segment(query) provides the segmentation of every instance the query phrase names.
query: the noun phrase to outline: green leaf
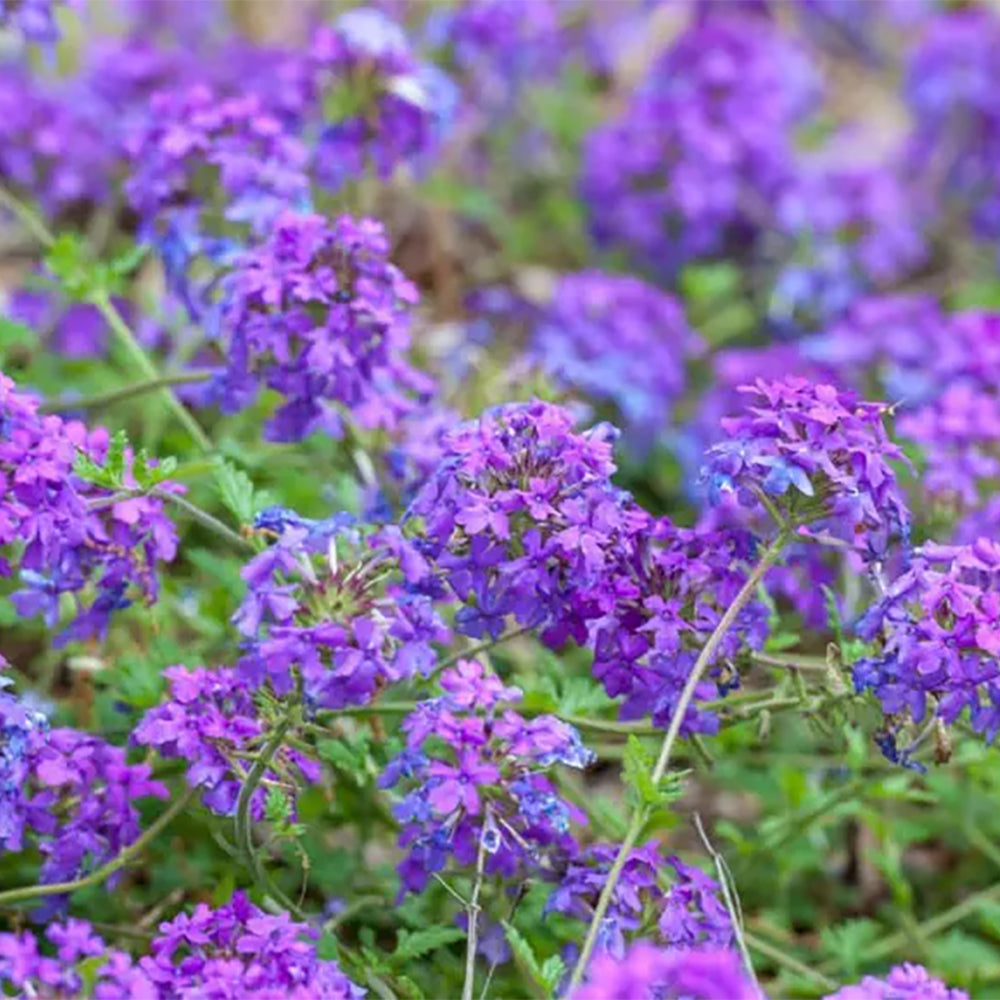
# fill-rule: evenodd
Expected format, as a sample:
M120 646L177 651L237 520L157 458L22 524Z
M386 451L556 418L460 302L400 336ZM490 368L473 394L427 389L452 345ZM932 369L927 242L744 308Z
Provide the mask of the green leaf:
M418 958L454 942L465 939L467 933L460 928L444 926L434 926L412 932L404 929L400 929L396 947L391 958L396 962Z
M117 278L128 277L136 270L149 253L149 245L137 244L112 261L109 266L110 273Z
M30 347L38 342L39 338L38 334L28 326L6 317L0 317L0 359L5 358L11 351Z
M216 482L223 503L241 524L252 524L256 512L255 503L255 488L248 475L228 462L221 461L216 469Z
M116 485L121 483L125 472L125 455L128 444L127 434L124 430L120 430L111 438L104 464L104 468L111 481Z
M56 238L45 259L45 264L60 286L70 298L79 301L87 301L106 292L108 288L108 276L106 270L91 258L89 249L81 237L65 231Z
M820 938L824 952L836 960L838 964L844 971L846 979L853 979L862 971L860 958L865 948L880 938L882 932L879 923L866 918L849 921L837 926L821 928Z
M542 963L538 958L530 942L510 922L504 921L503 925L508 942L519 966L539 988L543 996L552 996L565 971L565 964L559 956L551 956Z
M653 765L653 757L643 744L634 734L630 734L625 748L623 762L623 781L633 796L637 805L643 804L650 805L658 804L663 801L663 796L652 780L651 772Z

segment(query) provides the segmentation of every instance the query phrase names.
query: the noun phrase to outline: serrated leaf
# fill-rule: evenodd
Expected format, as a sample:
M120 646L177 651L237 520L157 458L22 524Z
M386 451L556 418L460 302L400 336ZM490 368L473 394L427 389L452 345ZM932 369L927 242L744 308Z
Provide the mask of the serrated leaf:
M626 786L634 796L636 805L643 804L658 804L664 799L652 780L651 772L653 765L652 756L634 734L630 734L625 748L623 762L623 779Z
M125 455L128 444L128 440L125 430L120 430L113 435L110 442L104 464L105 471L110 480L116 485L120 483L125 471Z
M252 524L255 512L255 490L252 482L246 473L224 460L217 465L215 478L222 502L241 524Z
M399 961L418 958L454 942L465 939L467 933L460 928L443 926L434 926L412 932L400 929L396 947L392 955L393 961Z
M535 984L545 988L542 966L537 958L531 945L523 935L510 922L504 921L502 923L507 940L514 955L518 960L519 964L530 977Z
M843 968L846 978L851 979L855 978L861 970L861 958L864 948L878 940L882 933L880 925L871 919L864 918L846 922L837 926L821 928L820 939L825 953L836 959L839 966Z

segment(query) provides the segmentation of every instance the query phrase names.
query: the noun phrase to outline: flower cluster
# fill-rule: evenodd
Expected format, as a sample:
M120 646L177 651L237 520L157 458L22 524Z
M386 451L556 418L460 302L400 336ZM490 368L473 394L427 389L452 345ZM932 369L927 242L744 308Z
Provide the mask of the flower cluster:
M636 278L616 276L596 271L585 271L560 277L551 302L541 317L534 334L531 352L556 383L573 389L596 401L611 403L619 415L625 432L633 435L640 450L655 441L667 423L672 405L686 388L685 360L700 350L701 343L688 325L679 301Z
M683 529L664 519L650 520L625 543L617 546L615 562L607 568L606 589L613 597L589 623L588 645L594 652L593 672L611 696L625 695L620 714L627 719L651 715L655 725L667 726L696 658L747 579L744 567L754 560L751 537L745 532L725 529ZM714 699L740 681L729 665L743 648L761 648L768 632L766 607L757 600L744 607L720 644L707 674L696 690L696 700ZM718 726L714 716L692 704L683 722L682 732L715 732Z
M575 845L568 833L572 818L582 819L557 793L545 770L557 763L576 768L585 767L595 759L573 727L550 715L528 720L505 705L520 699L521 691L506 686L476 661L461 661L441 675L442 696L420 703L403 724L407 747L388 765L379 783L388 788L403 782L411 789L393 811L404 824L399 843L410 850L399 868L405 890L421 892L432 873L443 870L452 856L458 864L470 868L482 854L486 872L499 872L508 877L520 870L541 868L547 855L565 855Z
M260 746L264 731L248 682L233 669L190 669L176 666L165 669L164 675L169 683L169 699L163 704L148 711L132 733L137 744L155 747L164 758L185 760L189 763L187 778L190 786L204 788L203 801L207 807L224 816L234 813L240 789L239 772L236 768L237 756L251 753ZM271 785L287 792L286 799L293 799L298 775L308 783L319 780L318 766L296 750L284 747L274 757L264 777ZM259 786L250 802L251 817L259 819L265 815L266 792Z
M550 643L559 644L572 637L581 642L587 637L586 620L595 616L615 550L645 518L628 497L609 483L614 468L609 428L602 424L583 434L573 430L574 418L564 408L541 402L501 406L445 435L443 460L409 507L407 522L420 517L418 547L463 606L455 617L456 628L469 636L499 638L510 615L524 626L541 627Z
M56 18L57 8L63 4L62 0L0 0L0 29L17 31L25 41L45 45L50 45L58 41L60 33Z
M410 311L418 296L415 288L388 259L389 239L380 223L343 216L331 223L318 215L283 212L278 216L266 241L240 255L224 283L220 321L226 365L216 388L223 409L229 413L249 405L262 385L274 390L286 400L269 422L268 433L273 440L298 441L317 429L342 438L345 415L364 428L391 428L415 403L415 397L428 392L434 383L407 364L405 355L410 343Z
M35 843L43 858L39 881L51 884L71 880L108 861L139 836L140 826L135 800L149 796L168 798L166 786L152 779L149 765L127 763L124 751L98 738L69 728L47 730L29 717L27 727L14 716L14 739L22 741L17 770L27 779L14 793L14 808L5 816L0 847L12 851L22 850L27 842Z
M859 402L853 394L797 378L767 383L763 379L743 389L754 401L744 416L722 420L722 427L730 439L711 448L706 472L714 497L734 490L741 503L754 508L764 500L800 525L828 519L833 529L846 529L848 542L881 558L891 533L907 534L909 515L890 461L905 461L902 451L888 439L883 423L888 408L881 404Z
M451 635L437 614L431 597L404 591L399 577L421 576L427 569L420 558L391 528L363 543L342 517L314 523L284 509L268 509L257 517L257 527L280 536L274 545L251 560L241 573L250 588L233 620L246 641L238 668L255 689L268 681L279 696L287 695L299 682L308 708L337 708L366 703L385 685L430 672L438 659L433 644L446 642Z
M24 834L25 812L24 792L31 777L33 750L37 745L38 734L48 730L48 719L44 713L25 704L10 692L11 681L0 672L0 847L9 848L21 844ZM0 656L0 671L8 664Z
M296 1000L362 1000L366 992L348 979L335 962L317 957L314 929L292 921L287 914L272 917L250 902L243 893L236 893L228 904L214 910L200 903L190 916L182 914L161 925L150 946L150 954L135 962L128 954L108 947L86 921L73 920L48 926L44 937L56 953L50 958L40 950L41 939L30 932L0 934L0 987L10 986L19 991L17 995L105 1000L171 1000L190 997L234 997L263 1000L280 996ZM93 967L89 987L76 965L83 959Z
M761 1000L761 994L747 976L736 953L726 951L691 951L679 949L662 949L642 940L633 945L622 958L606 952L597 955L589 968L586 982L572 994L571 1000L682 1000L687 997L703 1000Z
M151 234L161 233L165 217L195 214L194 230L219 233L224 222L247 225L263 233L282 208L308 203L307 153L303 143L287 132L281 120L255 95L227 96L202 82L159 92L151 98L149 112L125 143L131 169L125 188L130 203Z
M823 1000L968 1000L968 994L961 990L947 987L944 983L933 977L921 966L907 963L893 968L884 979L868 975L856 984L845 986Z
M0 576L11 575L10 554L19 562L24 587L10 598L22 616L42 615L51 627L59 621L61 595L74 595L77 614L59 642L105 634L112 611L128 606L136 596L151 602L157 595L156 563L173 559L177 545L174 526L164 513L161 499L144 495L121 497L85 483L73 471L79 452L98 462L107 454L108 438L103 430L90 432L80 423L38 413L38 400L16 390L14 383L0 372L0 549ZM136 485L128 471L125 488ZM165 482L160 489L174 489Z
M886 716L886 736L880 740L887 755L908 759L909 747L898 749L897 734L911 724L923 724L929 715L951 725L967 708L972 729L992 740L1000 729L1000 667L996 658L1000 650L1000 546L985 538L964 546L926 545L916 551L907 569L889 585L883 598L864 615L857 627L862 638L880 643L878 654L858 661L853 668L856 689L874 691Z
M792 129L815 89L807 62L765 18L739 12L714 13L691 24L657 63L622 115L592 133L586 142L581 189L589 210L592 235L599 244L623 246L636 261L654 271L669 274L693 258L747 246L770 223L771 206L793 171Z
M905 93L916 123L907 154L919 183L926 185L929 195L947 206L953 206L969 219L984 238L995 239L1000 231L1000 183L994 166L1000 153L1000 116L994 96L1000 81L1000 22L991 10L974 7L943 11L923 26L923 37L910 58Z
M776 219L779 230L788 240L791 248L777 275L769 311L778 319L821 320L840 315L866 290L892 286L924 262L929 252L911 200L897 174L882 167L827 167L802 173L784 190L777 204Z
M93 998L97 1000L123 1000L158 997L156 990L152 983L125 952L109 947L86 921L69 919L64 922L47 925L43 938L28 931L17 933L0 933L0 989L17 991L15 995L25 997ZM85 981L78 966L82 961L95 966L89 986ZM54 956L46 955L39 946L45 941L56 951Z
M626 954L626 936L630 939L656 925L658 939L667 947L710 951L731 949L734 940L732 922L718 895L720 887L714 879L673 856L664 859L655 845L632 850L625 863L597 938L598 948L619 960ZM546 903L546 912L561 912L588 923L617 852L617 847L602 844L593 846L571 862ZM667 867L672 870L670 887L665 890L660 886L660 878Z

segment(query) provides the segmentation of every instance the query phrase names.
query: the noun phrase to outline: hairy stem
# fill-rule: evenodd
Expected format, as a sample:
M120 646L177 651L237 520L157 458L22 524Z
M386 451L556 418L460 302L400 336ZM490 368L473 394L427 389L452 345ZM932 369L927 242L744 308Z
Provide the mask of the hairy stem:
M194 370L190 371L162 375L103 393L76 399L50 400L39 407L41 413L52 413L103 408L133 398L166 388L185 385L203 383L212 378L214 373L208 370Z
M154 487L150 492L154 496L183 510L194 520L222 538L239 550L254 556L257 551L248 540L216 518L185 498L159 487Z
M659 787L667 770L686 714L694 698L697 687L714 658L720 644L744 608L751 600L762 578L779 557L788 539L788 530L781 530L774 541L765 551L702 649L689 675L675 707L656 762L651 775L653 785ZM627 833L611 868L599 898L578 960L566 991L571 996L580 984L588 966L601 927L623 870L630 854L637 842L648 816L648 808L636 803Z
M113 859L87 875L72 881L22 887L0 892L0 906L55 895L69 894L81 889L101 884L109 877L129 864L182 812L190 805L197 792L197 788L189 788L162 813L152 825Z
M462 992L462 1000L473 1000L474 990L476 955L478 944L478 923L480 911L479 900L483 881L486 851L484 837L480 832L475 878L470 898L466 908L468 918L465 974ZM487 806L487 820L490 819Z

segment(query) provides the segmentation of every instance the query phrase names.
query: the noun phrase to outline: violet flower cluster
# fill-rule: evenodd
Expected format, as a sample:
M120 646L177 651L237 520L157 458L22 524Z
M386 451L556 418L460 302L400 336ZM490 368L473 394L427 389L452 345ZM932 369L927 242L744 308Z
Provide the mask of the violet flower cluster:
M187 779L190 786L203 788L203 803L218 815L234 814L242 782L246 756L258 750L266 734L249 682L233 669L221 668L213 670L175 666L163 671L169 685L169 700L147 712L134 730L132 739L137 744L154 747L165 759L179 759L188 762ZM299 784L317 782L320 776L318 765L296 750L284 745L274 756L270 767L264 772L262 785L281 789L287 802L294 802ZM258 820L264 817L267 794L264 787L258 787L250 801L250 816Z
M138 837L141 831L135 800L147 797L168 798L166 786L152 779L149 765L128 763L124 751L88 734L66 728L49 729L34 711L2 694L3 732L10 741L2 755L4 816L0 825L0 850L18 852L31 845L43 856L38 880L43 883L58 883L73 880L110 860Z
M68 628L56 639L59 644L106 633L111 614L138 599L152 602L157 596L157 563L173 559L177 545L175 528L164 512L162 500L146 495L120 497L85 483L74 472L75 459L81 453L100 463L106 453L109 441L104 430L88 431L83 424L38 412L38 400L18 391L11 380L0 372L0 551L0 576L9 576L18 565L24 586L10 597L15 607L25 617L41 615L50 627L59 622L61 597L71 594L76 612ZM124 486L136 486L129 472ZM175 490L172 484L162 483L160 489Z
M598 953L589 967L586 980L572 995L570 1000L686 1000L693 997L702 1000L761 1000L761 994L747 976L737 955L730 951L694 951L679 949L663 949L641 940L633 945L623 957L617 957L607 952Z
M285 212L276 217L267 240L240 255L223 283L219 322L226 367L215 387L223 410L231 413L249 405L263 386L277 391L285 400L267 424L266 433L272 440L297 441L319 429L336 438L344 437L346 416L362 429L391 429L434 385L407 362L406 354L410 344L410 314L418 296L416 289L389 260L389 238L378 222L343 216L329 223L319 215Z
M664 858L656 845L634 848L627 858L597 937L598 953L606 953L617 959L625 958L628 943L642 936L654 937L665 946L684 950L725 951L733 947L734 937L731 919L719 895L719 886L715 879L673 856ZM546 903L545 913L560 912L589 923L596 903L618 851L615 845L598 844L589 848L571 861ZM665 891L659 881L665 870L670 870L671 885Z
M857 662L852 670L858 691L870 690L877 696L885 716L885 734L879 739L887 756L908 761L911 747L900 745L900 733L915 726L924 728L928 718L939 718L946 724L952 724L967 710L971 727L992 742L1000 728L1000 668L997 657L1000 652L1000 546L984 537L966 546L945 546L929 543L916 551L906 570L890 583L883 597L861 618L857 629L862 638L877 643L878 652Z
M285 915L268 915L238 891L229 903L215 910L199 903L190 915L182 914L160 925L150 945L150 953L136 961L122 951L110 949L86 921L73 919L48 926L43 937L29 932L0 934L0 987L13 987L19 996L104 1000L190 1000L198 997L239 998L270 1000L279 997L295 1000L361 1000L367 992L350 981L335 962L317 958L314 929ZM92 967L90 987L85 982L77 966L83 961ZM56 951L51 957L41 951L43 941Z
M934 977L923 967L908 962L892 969L884 979L866 975L859 983L845 986L823 1000L969 1000L967 992L954 988L950 988Z
M681 304L673 297L636 278L591 271L563 275L558 281L551 301L538 321L530 350L556 385L564 386L598 402L608 402L615 408L627 437L642 452L660 437L669 419L672 407L687 387L685 362L703 348L700 340L688 326Z
M647 79L621 115L591 133L585 145L581 192L589 210L591 233L600 246L620 246L645 268L669 275L692 259L746 247L770 224L771 206L793 172L792 129L811 103L816 88L806 59L764 16L717 10L689 26L654 66Z
M776 508L783 517L801 525L828 522L834 533L844 533L848 543L871 556L882 558L892 535L907 536L910 518L891 461L906 462L901 449L889 440L883 422L888 407L883 404L859 402L853 393L798 378L769 382L760 379L743 390L752 400L744 416L724 419L721 426L730 438L709 450L706 471L714 499L733 491L742 504L757 508L764 500Z
M0 0L0 30L14 31L27 42L48 46L53 44L59 40L60 32L57 20L58 7L75 5L74 0L5 0Z
M300 687L307 709L334 709L366 703L384 686L431 672L438 658L433 644L447 642L451 635L428 596L405 590L402 579L422 576L427 570L419 555L390 528L365 541L352 532L343 517L313 523L285 509L261 511L256 524L279 536L275 544L251 560L241 573L249 588L233 620L246 642L238 668L254 690L267 682L280 698Z
M582 814L559 796L545 771L556 763L583 769L596 759L573 727L553 716L544 715L528 720L507 706L521 698L520 689L508 687L476 661L465 660L441 674L442 696L420 703L403 724L407 747L388 764L379 784L389 788L401 783L409 790L393 811L403 825L399 844L409 850L399 869L404 891L421 892L433 873L444 870L450 861L470 869L482 854L485 871L509 878L520 872L539 871L576 847L569 833L571 820L582 821Z

